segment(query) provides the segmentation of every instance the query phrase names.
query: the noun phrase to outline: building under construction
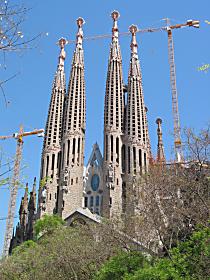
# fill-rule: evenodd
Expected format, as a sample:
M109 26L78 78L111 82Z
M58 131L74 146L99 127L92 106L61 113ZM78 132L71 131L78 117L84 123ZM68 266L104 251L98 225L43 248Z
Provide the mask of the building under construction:
M135 212L135 204L133 200L133 192L137 178L142 176L154 162L161 164L165 164L165 158L162 137L161 118L156 119L158 140L156 157L152 157L147 118L147 108L144 102L141 71L136 34L140 30L134 25L130 25L129 30L131 39L130 48L130 62L128 78L124 82L122 71L122 61L119 38L118 21L119 13L115 11L111 14L113 22L107 72L104 107L104 144L102 154L97 143L95 143L86 167L84 165L85 132L86 120L86 102L84 64L83 33L83 25L84 21L81 17L77 19L78 30L76 37L75 46L68 85L66 87L65 68L65 47L66 41L63 37L59 41L60 50L57 68L52 87L52 91L45 132L41 163L40 181L45 183L40 184L37 202L36 201L35 181L28 201L28 186L22 199L19 212L20 220L17 226L11 242L11 249L22 242L33 237L33 225L35 220L46 214L58 214L70 224L74 216L78 216L95 221L99 215L108 218L112 218L116 216L129 217ZM175 77L175 68L172 64L171 72L172 89L175 119L175 146L179 153L178 159L180 160L181 143ZM171 34L171 29L168 25L164 30L168 32L171 63L173 64L173 45ZM199 23L188 21L184 26L192 26ZM143 32L151 32L160 31L151 29ZM180 28L180 25L173 28Z

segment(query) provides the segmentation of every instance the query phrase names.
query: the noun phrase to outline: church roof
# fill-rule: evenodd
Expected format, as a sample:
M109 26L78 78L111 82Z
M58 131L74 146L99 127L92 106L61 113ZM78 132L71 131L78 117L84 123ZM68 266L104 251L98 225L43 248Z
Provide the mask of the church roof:
M98 164L98 165L102 167L103 162L103 158L101 153L100 150L100 149L97 143L96 142L93 146L92 152L89 159L87 166L87 168L90 164L94 164L92 163L97 160Z
M80 207L78 208L70 213L70 214L65 220L66 222L70 224L72 220L73 217L74 219L74 216L79 214L79 216L87 218L94 222L99 223L101 222L101 217L99 215L93 214L88 208L84 208Z

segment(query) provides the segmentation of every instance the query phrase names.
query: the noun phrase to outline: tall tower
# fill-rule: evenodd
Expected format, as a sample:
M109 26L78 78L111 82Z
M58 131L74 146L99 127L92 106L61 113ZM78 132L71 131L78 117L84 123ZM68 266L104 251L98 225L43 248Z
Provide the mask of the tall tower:
M27 240L33 239L34 235L34 224L36 216L36 178L35 176L32 191L30 192L30 196L28 206L28 216L27 233Z
M58 190L60 162L61 160L61 136L62 124L64 101L65 93L66 91L65 80L64 63L66 54L64 48L66 41L63 37L59 41L60 51L58 65L53 84L51 98L46 126L41 165L41 180L42 184L39 190L38 207L38 217L40 217L44 214L51 214L56 213L57 209L56 205Z
M150 155L151 155L146 112L147 110L144 103L144 100L142 84L142 77L138 55L138 47L136 37L137 26L133 25L129 28L132 36L131 43L131 53L129 73L128 80L128 88L125 123L125 131L123 152L125 160L124 168L123 185L123 212L127 213L134 210L134 187L136 179L143 173L147 171L149 162Z
M121 152L122 145L123 125L124 100L122 66L122 60L118 36L119 36L117 21L120 15L118 11L113 11L111 15L113 20L112 39L108 64L108 70L107 74L105 98L104 115L104 182L106 186L104 192L102 210L102 215L109 218L121 213L122 203L122 182L121 175L122 171Z
M157 130L158 141L157 148L157 160L156 158L157 163L162 164L164 164L166 162L165 158L163 142L162 135L162 128L161 123L162 125L162 119L158 118L157 117L156 124L158 125Z
M78 32L76 38L76 47L74 53L68 88L68 93L66 98L65 107L63 127L62 146L62 152L61 175L60 187L58 205L58 212L65 218L74 210L79 207L82 207L83 195L83 177L84 155L85 132L86 114L85 86L84 75L84 53L82 44L83 40L83 33L82 26L85 21L81 18L77 18Z
M28 215L28 182L26 185L24 196L22 198L20 207L19 211L20 229L20 242L23 242L26 238L26 234Z

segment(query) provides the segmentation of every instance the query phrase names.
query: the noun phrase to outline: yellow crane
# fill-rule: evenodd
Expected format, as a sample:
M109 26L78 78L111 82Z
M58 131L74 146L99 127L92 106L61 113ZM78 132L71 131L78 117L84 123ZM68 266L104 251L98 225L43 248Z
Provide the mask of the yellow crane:
M178 107L178 98L176 82L176 73L174 57L174 46L173 42L172 31L173 29L177 29L188 26L191 27L199 28L199 21L195 20L189 20L185 23L183 24L179 24L170 26L170 24L169 19L166 19L167 26L166 28L168 35L168 54L170 69L170 80L172 95L172 107L174 126L174 146L176 155L176 159L178 163L184 161L182 147L181 135L180 120L179 112Z
M14 168L10 189L10 196L8 208L8 213L6 221L6 229L4 243L3 252L3 256L6 257L8 256L10 243L12 236L13 230L13 226L15 214L16 202L18 188L19 182L20 166L22 155L23 141L23 137L34 135L43 136L44 130L45 129L36 129L32 131L26 132L24 132L22 124L18 133L14 133L13 135L5 136L0 136L0 139L3 140L13 138L17 140L16 154L15 155Z

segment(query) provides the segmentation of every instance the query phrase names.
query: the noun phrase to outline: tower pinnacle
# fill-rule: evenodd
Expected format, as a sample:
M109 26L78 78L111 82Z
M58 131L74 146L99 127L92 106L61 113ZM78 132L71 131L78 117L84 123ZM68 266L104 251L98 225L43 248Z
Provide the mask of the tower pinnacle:
M61 156L61 131L63 120L63 115L64 99L66 91L65 73L64 68L64 63L66 55L64 48L67 43L66 39L60 38L58 42L60 49L57 67L53 82L51 98L45 131L45 135L43 149L42 153L41 168L41 180L45 178L50 177L52 181L47 181L44 186L39 189L38 208L38 218L45 214L52 214L56 212L57 204L56 206L57 194L57 182L59 179L59 172ZM34 182L34 186L33 191L35 201L35 191L36 187ZM34 212L32 211L31 215L33 216Z
M165 161L164 149L163 145L162 134L162 129L161 125L162 123L162 119L158 118L157 117L156 124L158 125L157 132L158 139L157 152L157 162L160 163L164 163Z
M76 41L76 45L80 48L82 49L83 33L82 27L85 22L83 18L81 17L80 17L75 21L77 22L78 30L76 37L77 38Z
M83 38L83 32L82 27L85 21L80 16L76 21L78 28L76 36L76 44L72 61L68 90L65 101L62 130L62 156L60 174L60 182L58 200L58 212L64 219L70 213L78 207L82 206L83 194L83 176L84 154L85 134L86 112L85 84L84 73L84 51L82 46Z
M36 177L34 177L33 188L32 187L32 192L36 194Z
M137 47L138 47L136 39L136 33L138 29L136 25L131 25L129 28L129 30L131 33L132 34L131 45L130 44L132 55L134 56L135 54L136 58L138 58L137 51Z
M28 183L26 183L25 191L24 196L24 200L27 200L28 198Z
M61 51L60 49L59 61L59 65L60 67L64 67L64 63L66 55L64 48L67 43L67 40L66 39L62 37L62 38L59 39L58 43L60 47Z
M115 214L121 212L121 203L122 191L121 193L122 180L121 173L122 175L121 152L122 147L123 125L124 101L122 66L122 61L119 41L118 36L119 35L118 30L117 21L120 15L118 11L114 11L110 14L113 20L112 35L112 39L110 47L106 85L104 114L104 181L106 185L104 193L102 211L104 216L111 217Z
M112 36L113 40L116 39L114 40L118 39L118 34L119 36L118 29L117 21L120 16L120 13L119 12L114 10L111 14L111 16L113 20Z

